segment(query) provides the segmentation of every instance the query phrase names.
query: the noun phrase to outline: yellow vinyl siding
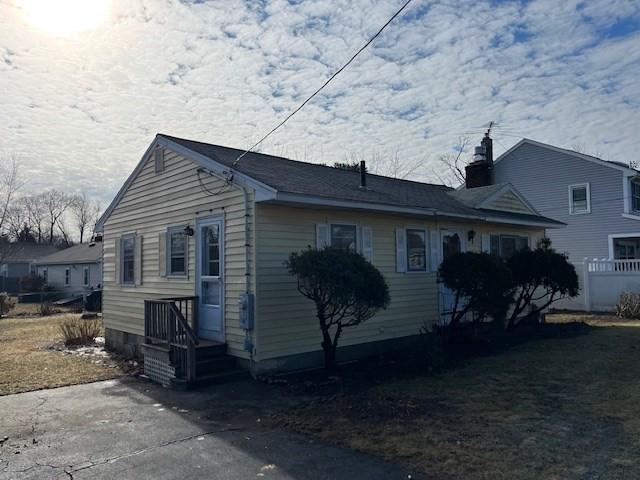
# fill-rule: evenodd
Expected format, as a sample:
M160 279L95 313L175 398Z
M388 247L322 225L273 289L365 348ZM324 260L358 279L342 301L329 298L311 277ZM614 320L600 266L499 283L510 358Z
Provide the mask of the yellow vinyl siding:
M142 335L144 326L143 322L144 300L152 298L195 295L195 236L188 238L188 278L169 278L159 276L159 234L171 226L189 225L194 229L197 218L221 214L224 219L225 247L225 288L224 307L225 335L230 354L246 357L243 347L245 334L239 327L238 297L245 289L245 225L243 192L236 187L227 187L216 196L207 195L202 189L197 176L198 166L191 161L166 149L164 172L155 174L153 154L111 214L104 227L104 302L103 306L105 327ZM142 250L142 284L137 286L120 286L116 280L115 243L123 233L134 232L143 237ZM208 190L216 192L224 186L222 181L203 174L203 179ZM253 216L253 192L249 192L249 215ZM253 257L250 250L251 270Z
M511 191L507 191L496 198L488 204L485 208L506 211L530 214L534 213Z
M322 223L352 222L362 226L371 226L373 234L373 263L384 275L390 289L391 302L388 308L359 326L345 330L339 345L345 346L418 334L421 327L439 319L438 289L436 272L420 272L396 273L395 228L424 228L431 232L437 227L433 220L344 210L323 210L279 205L257 204L256 209L256 233L257 279L256 304L257 308L256 357L257 361L320 350L321 338L313 304L297 291L295 278L289 275L284 264L290 252L303 250L308 246L315 247L315 224ZM543 234L543 230L500 225L439 222L438 228L460 228L468 251L481 251L482 233L510 233L530 236L534 244ZM469 229L477 232L472 244L467 238ZM431 255L427 247L428 262Z
M289 275L284 264L290 252L303 250L308 246L315 247L315 225L319 223L333 223L348 222L371 226L373 234L373 263L384 275L390 287L391 302L389 307L365 323L357 327L346 329L340 343L344 346L418 334L423 322L430 322L437 318L438 308L436 277L435 273L396 273L395 258L395 227L420 225L431 230L433 224L412 219L352 211L324 210L257 204L256 229L258 267L257 272L257 361L319 350L321 338L313 304L297 291L295 278Z

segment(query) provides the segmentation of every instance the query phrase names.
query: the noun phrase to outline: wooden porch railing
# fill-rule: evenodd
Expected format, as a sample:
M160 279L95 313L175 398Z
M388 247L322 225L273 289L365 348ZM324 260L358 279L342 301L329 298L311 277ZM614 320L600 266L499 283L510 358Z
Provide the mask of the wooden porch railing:
M199 342L196 332L198 331L198 297L193 297L180 297L145 300L144 323L146 343L158 343L166 345L170 350L171 361L176 371L176 375L187 380L196 380L196 347Z

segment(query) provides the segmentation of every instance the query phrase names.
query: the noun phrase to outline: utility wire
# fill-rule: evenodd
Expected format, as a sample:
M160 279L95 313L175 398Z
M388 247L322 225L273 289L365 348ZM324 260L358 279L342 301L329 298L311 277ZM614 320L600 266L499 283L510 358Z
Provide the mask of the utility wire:
M236 158L231 167L235 167L240 160L258 146L272 134L281 127L292 117L298 112L322 90L336 77L354 61L358 55L364 51L386 28L395 18L399 16L412 1L413 0L407 0L393 15L367 42L340 68L335 72L314 92L301 104L257 142L252 146Z

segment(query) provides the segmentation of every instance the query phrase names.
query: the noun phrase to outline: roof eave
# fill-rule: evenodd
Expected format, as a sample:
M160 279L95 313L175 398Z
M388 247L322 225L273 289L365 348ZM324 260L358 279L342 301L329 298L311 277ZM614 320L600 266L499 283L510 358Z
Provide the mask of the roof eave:
M448 212L432 208L425 208L393 205L347 200L335 199L288 192L278 192L274 199L269 200L270 203L277 203L338 208L364 210L385 213L411 215L479 221L550 228L558 228L565 225L559 222L550 222L542 219L538 220L527 220L512 218L493 217L489 214L479 211L477 215L464 214Z

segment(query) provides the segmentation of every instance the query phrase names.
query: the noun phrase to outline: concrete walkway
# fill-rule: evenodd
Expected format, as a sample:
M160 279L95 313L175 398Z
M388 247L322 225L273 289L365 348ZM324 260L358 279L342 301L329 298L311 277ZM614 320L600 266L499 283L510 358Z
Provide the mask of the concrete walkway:
M397 479L420 478L403 468L366 455L328 445L288 432L260 428L261 418L272 412L292 405L293 400L280 394L277 389L250 381L213 387L197 392L176 392L167 390L141 380L128 379L95 383L0 397L0 479L173 479L178 478L245 479Z

